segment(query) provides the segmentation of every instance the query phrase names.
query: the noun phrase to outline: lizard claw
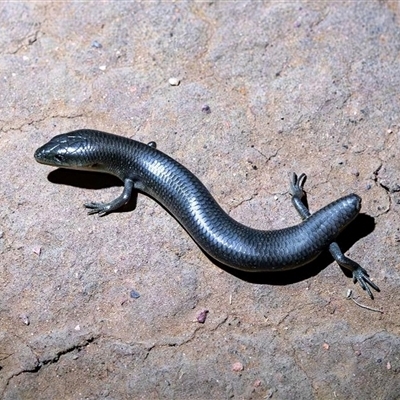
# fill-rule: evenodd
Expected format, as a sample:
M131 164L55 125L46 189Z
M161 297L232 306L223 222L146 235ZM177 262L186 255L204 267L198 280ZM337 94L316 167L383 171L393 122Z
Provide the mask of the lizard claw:
M359 283L363 290L367 291L371 299L375 299L370 289L370 287L371 287L378 292L380 292L380 291L379 287L372 282L369 278L367 271L360 266L358 266L358 268L352 271L353 278L353 282L355 283Z
M85 203L84 205L85 207L90 209L88 212L89 215L98 214L100 215L98 216L103 216L107 214L109 211L109 204L107 203L103 203L91 202L89 203Z
M306 174L302 173L298 177L296 173L291 174L290 189L290 194L294 197L298 197L300 200L304 195L304 190L303 188L307 178Z

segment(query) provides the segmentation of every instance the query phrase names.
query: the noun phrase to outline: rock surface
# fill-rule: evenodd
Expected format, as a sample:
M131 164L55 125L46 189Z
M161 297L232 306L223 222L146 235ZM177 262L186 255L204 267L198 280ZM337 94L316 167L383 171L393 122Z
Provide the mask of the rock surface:
M0 396L4 399L260 399L397 398L400 392L400 227L400 163L399 126L400 104L400 9L397 1L339 2L124 2L13 2L0 5L0 151L2 163L0 182ZM308 173L306 188L311 211L353 191L363 197L363 213L344 234L341 245L348 255L365 267L381 289L373 301L325 255L309 266L280 276L251 276L218 268L203 254L174 219L152 200L140 194L136 210L103 217L87 216L82 204L89 200L108 200L118 195L122 188L101 175L56 171L34 162L33 151L54 135L84 127L112 132L147 142L156 140L158 148L183 163L206 184L223 208L246 225L266 229L286 227L299 221L288 195L288 172ZM345 295L351 287L355 301L385 313L363 309ZM202 310L209 310L204 325L196 320Z

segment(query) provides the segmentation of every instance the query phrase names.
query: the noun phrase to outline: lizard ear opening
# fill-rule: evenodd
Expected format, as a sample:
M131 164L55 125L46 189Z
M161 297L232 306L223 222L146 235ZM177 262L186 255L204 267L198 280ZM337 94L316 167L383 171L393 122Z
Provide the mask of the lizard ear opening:
M60 154L55 154L54 156L54 160L58 162L59 163L63 163L64 159L62 155Z

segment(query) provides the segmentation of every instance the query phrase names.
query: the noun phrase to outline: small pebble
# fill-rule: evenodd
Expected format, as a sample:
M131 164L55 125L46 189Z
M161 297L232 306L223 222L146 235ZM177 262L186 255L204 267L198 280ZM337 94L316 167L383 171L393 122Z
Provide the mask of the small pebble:
M211 112L210 106L206 104L202 106L202 112L206 114L210 114Z
M99 68L101 71L105 71L106 69L106 65L101 65L103 66L99 66Z
M29 324L30 326L30 321L29 317L25 314L22 314L20 317L23 323L28 326Z
M130 292L130 297L134 299L136 299L140 297L140 294L136 291L133 289Z
M198 322L203 324L204 323L205 323L209 310L204 310L202 311L198 314L196 318Z
M92 47L97 48L102 48L102 44L96 40L94 40L91 45Z
M168 83L172 86L178 86L180 84L180 80L178 78L172 77L171 77L168 82L170 82Z
M232 371L236 372L240 372L243 371L244 368L242 363L238 362L235 362L232 366Z

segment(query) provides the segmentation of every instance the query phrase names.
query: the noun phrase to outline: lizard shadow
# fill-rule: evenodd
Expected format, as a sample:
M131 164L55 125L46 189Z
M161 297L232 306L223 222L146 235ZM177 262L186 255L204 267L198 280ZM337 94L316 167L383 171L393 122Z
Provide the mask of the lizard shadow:
M71 186L84 189L98 190L113 187L123 187L124 185L120 179L112 175L106 173L60 168L52 171L48 174L48 179L51 183ZM133 211L136 207L137 199L137 193L135 190L129 202L124 206L113 212L118 213ZM98 201L95 199L87 199L90 200Z
M48 174L48 180L52 183L58 184L62 184L79 188L92 189L98 190L99 189L103 189L115 186L123 186L123 182L118 178L112 175L104 173L79 170L68 169L64 168L59 168L52 171Z
M253 272L238 270L232 268L216 260L205 252L199 246L199 248L211 262L223 270L239 279L250 283L259 284L279 285L281 286L291 284L305 280L319 273L334 261L328 250L324 251L314 260L304 266L283 271L265 272ZM113 175L96 172L74 170L60 168L49 173L48 178L49 181L56 184L63 184L80 188L91 189L98 190L116 186L123 187L123 182ZM359 214L356 218L339 236L336 240L343 253L347 251L359 240L373 232L375 225L374 218L365 214ZM134 194L126 205L115 212L128 212L132 211L136 208L137 200L137 196L140 191L134 191ZM348 270L341 267L346 276L351 277L351 273ZM162 204L158 203L173 217L174 217ZM293 225L298 224L300 220L294 221ZM307 197L303 201L307 206Z

